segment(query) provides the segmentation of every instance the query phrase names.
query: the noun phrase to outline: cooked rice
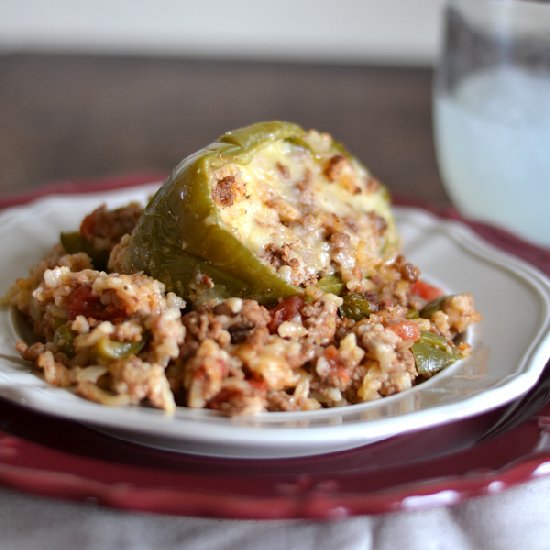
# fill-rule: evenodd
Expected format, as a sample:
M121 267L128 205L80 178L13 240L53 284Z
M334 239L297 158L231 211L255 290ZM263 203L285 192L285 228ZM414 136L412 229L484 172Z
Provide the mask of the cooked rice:
M17 349L24 359L33 362L49 384L75 387L78 395L105 405L151 405L172 414L177 406L213 409L227 415L249 414L258 412L308 410L362 403L401 392L426 379L418 373L412 348L424 330L443 337L449 348L468 354L468 344L453 345L453 341L480 317L468 293L447 297L429 318L411 318L410 311L421 309L428 301L413 290L419 275L418 269L399 255L393 262L381 266L364 291L376 308L369 316L358 321L342 316L342 298L309 285L301 297L288 298L269 308L249 299L234 297L192 308L158 281L141 273L129 274L108 273L94 269L90 258L85 253L67 254L59 244L33 268L29 276L16 282L4 300L24 314L32 326L36 343L17 342ZM119 208L113 216L103 206L94 216L102 216L101 244L116 253L121 236L132 228L127 220L135 220L138 207L133 203L127 212ZM105 228L106 219L113 227Z

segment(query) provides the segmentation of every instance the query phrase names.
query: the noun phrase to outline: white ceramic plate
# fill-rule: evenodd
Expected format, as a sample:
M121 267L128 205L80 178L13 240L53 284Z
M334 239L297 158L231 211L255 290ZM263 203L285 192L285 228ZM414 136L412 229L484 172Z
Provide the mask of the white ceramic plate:
M157 447L215 456L260 458L302 456L351 448L416 429L434 426L451 420L473 415L503 404L522 394L535 384L550 355L550 281L538 271L482 242L476 235L461 224L440 220L422 211L411 209L395 209L405 255L420 267L425 278L451 292L471 291L485 319L468 334L474 348L471 357L453 365L427 382L401 394L372 402L343 408L304 412L266 413L250 417L222 418L209 411L180 408L172 419L160 411L144 407L112 408L89 402L64 389L48 386L13 350L18 334L9 309L0 310L0 395L32 409L81 421L118 437ZM146 200L153 187L140 188L85 196L50 197L21 208L11 209L0 214L0 293L4 293L16 278L23 275L55 242L60 231L76 229L82 217L103 201L114 207L133 199Z

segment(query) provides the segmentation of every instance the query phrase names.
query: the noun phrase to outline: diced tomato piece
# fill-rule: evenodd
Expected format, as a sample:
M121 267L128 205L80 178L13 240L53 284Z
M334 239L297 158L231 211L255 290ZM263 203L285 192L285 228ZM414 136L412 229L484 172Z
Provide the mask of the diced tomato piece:
M399 337L405 340L417 341L420 337L421 332L419 327L417 323L411 320L402 320L398 321L392 322L386 327L396 333Z
M114 320L127 318L128 316L124 310L113 303L106 306L101 303L100 298L92 294L91 288L84 286L80 286L75 288L67 298L66 305L68 318L72 320L81 315L88 318L93 318L101 320Z
M344 387L348 385L351 380L351 374L350 369L346 367L338 350L334 345L330 345L324 350L323 355L329 364L330 366L330 373L328 377L340 387Z
M294 296L282 300L280 303L271 310L271 320L267 326L267 327L271 333L275 333L280 325L285 321L291 320L297 316L304 304L304 299L298 296Z
M410 289L413 295L421 297L429 302L444 295L444 291L440 288L436 286L429 284L421 280L419 280L411 284Z
M69 319L74 319L79 315L101 319L103 312L103 307L98 296L93 296L90 288L85 286L80 286L75 288L67 298L66 305Z

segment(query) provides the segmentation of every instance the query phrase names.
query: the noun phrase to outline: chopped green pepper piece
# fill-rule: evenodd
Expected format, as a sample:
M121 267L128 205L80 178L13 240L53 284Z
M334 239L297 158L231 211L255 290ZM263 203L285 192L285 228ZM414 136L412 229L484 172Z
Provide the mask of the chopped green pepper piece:
M418 319L419 317L419 311L413 308L408 308L407 311L406 318L409 319Z
M430 331L421 331L421 340L433 347L435 347L443 351L448 351L448 344L444 337L438 334L434 333Z
M458 351L447 351L452 344L448 344L444 338L439 335L427 331L423 331L419 340L412 345L411 349L414 356L419 376L429 377L437 373L463 357Z
M441 296L431 301L427 304L420 310L419 314L421 318L430 319L435 312L440 311L444 301L448 296Z
M68 319L59 317L54 317L52 321L52 323L54 330L56 330L60 328L61 326L66 324Z
M90 246L80 233L79 231L71 231L69 232L60 232L60 240L66 252L71 253L76 253L82 251L85 247Z
M89 241L84 238L79 231L72 231L70 232L60 232L60 240L66 252L70 254L80 253L81 252L86 253L90 257L95 268L99 270L103 270L106 268L109 256L109 250L96 250Z
M339 276L333 274L323 277L318 281L318 285L321 290L326 293L331 293L340 296L344 287L344 284Z
M352 293L343 297L343 303L340 309L341 316L357 321L369 317L371 313L376 312L376 308L371 304L363 294L359 293Z
M197 289L210 287L216 297L233 296L249 297L264 303L303 293L304 289L265 257L274 231L263 229L262 223L277 210L269 203L283 197L291 201L300 183L312 177L327 188L331 185L325 174L325 164L330 157L352 158L337 142L320 140L318 146L308 138L309 133L293 123L275 121L259 123L224 134L215 142L182 161L148 204L126 247L118 253L116 269L126 273L142 271L162 281L167 288L188 299L197 301ZM383 218L387 229L380 238L380 250L374 251L385 257L394 254L397 239L386 188L381 185L362 195L362 208ZM350 199L359 202L353 192L344 190L339 193L349 193ZM283 215L279 221L282 231L287 226ZM354 159L354 169L367 171ZM291 221L299 218L300 211L295 216ZM276 247L285 245L277 242Z
M129 342L121 341L114 341L107 338L102 338L96 343L95 350L100 360L107 361L113 361L125 359L131 355L139 353L144 345L144 341Z
M59 326L55 331L53 340L58 350L64 353L69 356L74 355L74 333L71 329L69 325L65 323Z

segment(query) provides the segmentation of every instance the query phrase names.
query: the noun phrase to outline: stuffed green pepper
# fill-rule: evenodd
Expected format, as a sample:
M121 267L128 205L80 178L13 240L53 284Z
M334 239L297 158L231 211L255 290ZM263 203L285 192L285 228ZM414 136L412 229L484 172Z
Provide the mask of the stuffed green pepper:
M395 256L397 239L387 189L370 175L367 169L328 134L315 131L306 131L296 124L275 121L258 123L222 135L217 141L183 160L151 200L130 237L125 238L111 255L110 269L125 273L144 272L163 282L167 288L196 303L229 296L249 297L264 303L303 293L303 289L327 277L335 277L350 289L360 291L364 280L373 274L378 266Z

